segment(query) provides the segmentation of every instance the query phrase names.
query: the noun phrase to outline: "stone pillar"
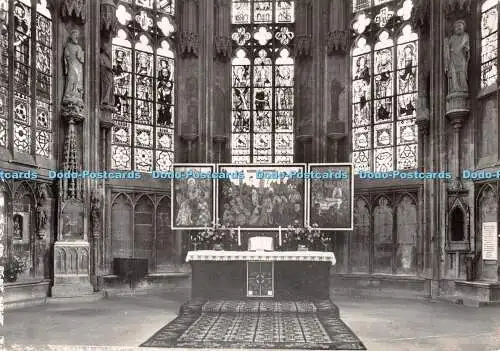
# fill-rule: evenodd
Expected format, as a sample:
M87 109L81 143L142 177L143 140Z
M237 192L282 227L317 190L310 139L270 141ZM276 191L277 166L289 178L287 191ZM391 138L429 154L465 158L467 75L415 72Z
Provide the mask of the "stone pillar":
M328 34L324 39L322 47L325 47L327 56L327 67L326 82L324 82L325 108L324 119L321 123L322 130L326 131L325 136L325 150L329 151L323 155L322 161L331 162L337 162L349 159L349 155L338 155L339 146L348 134L347 132L349 117L349 113L340 114L340 111L350 111L349 104L349 89L345 88L350 86L350 75L349 56L351 40L351 33L348 27L349 5L345 0L329 0L327 4L326 12L328 16L327 22L328 26L325 30Z
M232 50L231 27L231 0L215 0L214 15L214 51L212 84L213 88L211 93L213 105L208 110L210 117L211 131L215 149L213 162L222 163L227 163L231 161L230 145L231 145L230 137L232 130L231 93L231 68ZM207 12L206 22L210 20Z
M99 30L98 34L99 44L95 47L98 60L99 83L98 108L100 112L98 118L95 119L96 143L95 166L98 170L107 170L111 168L111 131L114 124L112 115L118 112L114 105L114 77L112 59L112 38L116 35L117 27L116 11L117 7L114 0L101 0L96 14L99 24ZM91 244L91 270L92 282L96 288L98 284L98 277L104 269L104 241L106 224L106 216L102 216L106 206L112 206L105 200L109 198L105 196L108 185L108 180L97 183L93 184L91 191L90 204Z
M313 102L314 90L312 49L313 15L313 1L309 0L297 0L295 12L301 16L296 16L295 31L294 55L295 61L295 83L296 87L295 91L296 111L295 120L297 125L296 132L296 162L313 162L312 145L313 139Z
M189 155L181 155L182 148L177 148L176 162L186 162L187 157L191 163L200 158L203 131L206 120L206 115L202 115L203 110L200 92L203 86L204 69L202 61L199 57L200 53L203 49L202 43L203 39L200 35L199 29L204 27L200 26L201 14L200 9L204 4L198 0L187 0L178 3L179 22L178 41L178 59L176 62L178 70L178 76L177 115L178 137L177 145L182 145L183 143L190 148Z
M64 123L64 136L63 153L61 161L63 172L79 172L90 167L91 152L96 148L90 142L94 128L88 117L96 118L94 113L89 114L91 101L95 101L89 84L93 79L95 59L92 53L94 35L91 28L95 25L93 16L89 16L93 7L91 3L83 0L60 0L61 16L64 22L59 26L60 36L63 39L59 48L62 55L60 62L63 68L63 77L57 77L64 81L63 87L58 96L61 102L61 118ZM52 289L52 297L69 297L86 295L93 293L93 288L90 282L90 247L88 239L88 230L86 202L87 198L87 186L81 178L68 178L60 179L59 185L58 204L58 233L54 248L54 285Z
M448 124L445 116L446 110L445 100L441 97L446 96L444 64L444 50L446 31L445 9L448 5L446 1L431 1L429 5L429 23L430 28L429 42L434 43L427 52L430 58L430 69L429 74L430 78L429 89L429 112L430 116L428 146L431 151L428 158L428 170L448 171L448 159L447 132ZM428 182L426 194L428 213L429 232L431 237L432 265L430 296L435 297L440 296L440 289L439 282L445 270L445 254L444 250L445 244L447 221L446 217L447 209L447 184L441 180L433 180Z
M432 168L431 139L429 135L430 121L430 102L429 98L430 80L430 71L432 63L432 58L429 54L426 48L431 46L430 19L430 2L425 0L418 0L414 2L412 10L412 30L417 33L419 37L418 46L418 84L417 111L416 122L418 130L418 168L421 172ZM431 217L430 200L431 202L433 183L427 181L423 183L423 190L418 194L422 194L418 198L421 214L419 219L423 226L417 248L418 266L422 275L428 279L432 279L431 266L432 259L430 222L426 219Z

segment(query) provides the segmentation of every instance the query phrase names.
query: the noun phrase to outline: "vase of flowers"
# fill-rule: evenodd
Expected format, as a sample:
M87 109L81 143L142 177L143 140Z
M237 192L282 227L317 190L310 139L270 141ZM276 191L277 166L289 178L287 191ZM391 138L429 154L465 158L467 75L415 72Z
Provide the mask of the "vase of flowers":
M312 250L315 251L327 251L329 243L331 242L331 237L327 232L323 232L318 229L318 225L316 223L311 226L300 227L297 220L295 224L288 227L284 237L284 246L291 250L304 251Z
M4 278L6 282L13 282L17 281L18 275L22 273L26 270L26 264L22 258L18 256L12 256L5 262L4 271Z
M191 236L192 243L195 248L206 249L218 250L231 249L235 244L235 234L234 230L226 228L225 226L220 224L217 219L213 227L207 227L206 229Z

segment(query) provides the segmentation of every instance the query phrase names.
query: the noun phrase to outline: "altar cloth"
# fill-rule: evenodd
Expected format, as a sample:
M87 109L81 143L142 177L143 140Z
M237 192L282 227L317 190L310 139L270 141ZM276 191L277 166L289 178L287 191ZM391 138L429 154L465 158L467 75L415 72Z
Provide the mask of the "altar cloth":
M265 252L251 251L228 251L206 250L201 250L197 251L189 251L186 258L186 262L201 261L260 261L267 262L288 261L321 262L329 262L334 266L336 262L335 256L332 252L312 251L269 251Z

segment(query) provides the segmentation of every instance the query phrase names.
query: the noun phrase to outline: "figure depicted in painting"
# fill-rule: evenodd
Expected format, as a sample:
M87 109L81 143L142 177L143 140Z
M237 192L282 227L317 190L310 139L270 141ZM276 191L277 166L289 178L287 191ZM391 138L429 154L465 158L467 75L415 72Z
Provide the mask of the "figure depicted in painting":
M22 240L23 236L23 228L22 217L19 215L14 215L13 218L13 236L15 240Z
M177 202L179 206L176 217L176 226L185 227L203 227L208 225L211 221L211 216L209 203L210 193L200 188L195 179L189 177L186 187L178 186L176 197Z
M414 85L415 81L415 73L413 69L414 56L415 56L414 52L415 48L412 44L409 44L404 47L403 52L403 57L401 58L404 69L400 73L399 77L401 81L401 89L400 93L412 93L415 89Z
M150 65L149 58L149 54L143 52L139 52L137 55L137 74L144 75L148 75Z
M413 104L413 100L412 100L411 96L402 96L401 98L400 96L399 107L399 114L403 116L412 116L415 111L416 110Z
M256 120L256 124L255 126L257 130L266 130L270 128L271 128L271 124L270 111L257 111L257 115L255 119Z
M380 103L380 104L377 110L377 119L380 120L386 120L390 119L390 113L386 108L383 103Z
M242 227L269 228L285 227L289 225L291 218L299 220L300 224L304 222L303 198L303 183L292 180L270 181L268 182L263 180L253 181L250 176L248 181L237 184L230 181L224 181L222 185L222 194L220 207L223 212L222 217L223 223Z
M248 132L250 127L250 121L247 117L246 119L243 111L237 110L233 112L234 116L233 127L233 132L237 133L240 132L245 133L243 132Z
M234 96L233 103L233 108L236 110L249 110L248 102L247 101L247 97L246 99L249 90L249 86L244 88L234 88L233 92Z
M450 37L445 38L444 52L445 62L445 73L448 79L448 94L459 92L464 93L469 93L467 72L470 55L470 48L469 35L465 31L466 25L464 20L458 20L454 22L453 33Z
M249 80L250 76L249 71L249 67L247 66L237 66L235 69L235 74L234 81L235 79L234 86L237 87L245 87L249 86Z
M163 59L160 62L160 67L158 73L158 84L157 89L158 97L158 101L160 105L158 112L158 123L164 125L168 126L172 124L172 115L171 111L172 99L172 90L173 86L172 79L172 74L167 60Z
M255 91L255 108L257 112L260 112L265 110L270 107L269 102L270 100L268 94L266 94L266 91L260 89Z
M23 44L21 48L21 53L27 54L23 56L27 59L29 58L29 54L27 51L29 48L28 38L29 32L29 18L26 13L27 11L24 5L16 1L14 8L14 21L15 33L14 46L19 47Z
M82 48L78 43L80 34L78 30L74 29L70 31L70 36L64 50L64 72L66 77L66 81L63 99L63 103L72 104L83 106L83 76L84 52Z
M304 219L304 214L301 202L294 202L293 205L292 209L289 213L288 217L291 222L292 223L296 222L301 223L303 223Z
M350 208L351 204L349 200L349 185L348 181L335 181L329 182L321 180L323 181L312 181L311 186L311 200L310 223L316 224L321 228L349 228L351 224Z
M361 80L367 85L371 84L370 83L370 73L366 58L365 56L361 56L357 58L356 63L356 71L354 77L355 80Z
M390 73L392 69L392 57L391 53L388 49L384 49L377 53L377 68L378 74L376 77L377 85L377 97L391 96L390 88L391 84L391 75Z

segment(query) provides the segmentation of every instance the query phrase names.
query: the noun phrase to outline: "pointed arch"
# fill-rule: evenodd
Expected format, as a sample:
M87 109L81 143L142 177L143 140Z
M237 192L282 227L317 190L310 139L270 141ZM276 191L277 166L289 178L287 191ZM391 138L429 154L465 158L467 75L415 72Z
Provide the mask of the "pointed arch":
M127 194L119 193L113 199L111 206L111 257L116 258L127 258L133 255L133 217L133 203L131 199Z
M116 14L120 26L117 35L113 40L113 64L115 75L114 95L117 112L113 117L115 125L112 131L112 145L111 168L121 170L134 170L143 172L162 171L169 170L174 160L175 70L175 34L176 28L173 18L175 14L174 1L119 1Z
M369 273L370 264L371 230L371 213L369 200L364 196L357 195L354 200L354 229L352 233L351 244L350 265L353 273Z
M232 71L232 121L231 154L233 163L294 163L294 131L295 127L294 108L294 62L291 56L291 47L293 46L295 14L295 1L263 1L252 0L248 1L232 0L232 37L233 48Z
M416 102L418 89L417 85L418 69L417 64L418 35L411 30L410 24L412 4L411 0L398 1L362 0L354 0L352 28L356 36L351 54L352 70L352 158L356 173L363 171L376 171L383 172L395 170L416 169L418 154L417 155Z
M147 194L143 194L137 198L134 208L134 234L133 253L134 257L148 259L149 268L154 268L155 264L154 259L154 246L155 238L154 231L155 227L154 208L154 203L152 198Z
M180 254L177 250L177 241L175 236L175 232L171 229L171 200L169 196L162 196L158 202L156 212L156 253L155 251L156 266L158 271L167 270L170 268L173 263L172 258L177 256Z
M416 248L417 248L418 222L417 203L415 198L406 192L400 196L397 207L396 237L395 264L396 273L405 274L416 274L417 255Z

